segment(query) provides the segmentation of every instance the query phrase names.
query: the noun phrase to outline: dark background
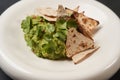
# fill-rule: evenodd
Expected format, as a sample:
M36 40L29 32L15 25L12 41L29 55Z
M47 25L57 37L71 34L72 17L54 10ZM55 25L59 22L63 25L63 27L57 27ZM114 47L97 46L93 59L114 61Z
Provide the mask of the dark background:
M120 0L96 0L104 4L114 11L120 18ZM2 12L8 8L10 6L16 2L20 0L0 0L0 14L2 14ZM0 68L0 80L13 80L9 77L8 77ZM120 70L118 70L118 72L109 79L111 80L120 80Z

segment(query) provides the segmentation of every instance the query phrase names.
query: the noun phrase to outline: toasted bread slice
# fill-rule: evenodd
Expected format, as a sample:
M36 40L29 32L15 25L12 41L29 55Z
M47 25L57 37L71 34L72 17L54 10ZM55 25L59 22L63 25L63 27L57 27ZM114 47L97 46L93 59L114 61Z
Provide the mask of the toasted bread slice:
M57 19L57 11L51 8L38 8L36 9L34 14L37 15L44 17L46 20L51 21L56 21Z
M71 15L75 12L78 12L79 8L79 6L78 6L74 9L73 10L66 7L65 8L61 5L59 5L58 8L57 13L57 17L61 17Z
M66 7L65 8L66 13L70 15L71 15L75 12L78 12L79 8L79 6L78 6L74 9L73 10Z
M57 13L57 17L63 17L67 15L67 14L64 7L61 5L59 5L58 8Z
M86 36L92 39L92 34L94 30L95 30L99 23L100 22L96 20L91 18L84 15L84 11L83 13L80 13L74 12L74 16L77 20L79 25L79 28L80 32L81 32Z
M70 28L68 31L67 35L66 48L66 54L68 58L69 56L69 58L78 53L87 49L94 47L94 41L85 36L79 32L74 28Z
M97 46L92 49L89 49L79 53L74 55L72 58L73 62L76 64L85 59L85 57L86 59L88 55L91 54L99 49L99 47Z

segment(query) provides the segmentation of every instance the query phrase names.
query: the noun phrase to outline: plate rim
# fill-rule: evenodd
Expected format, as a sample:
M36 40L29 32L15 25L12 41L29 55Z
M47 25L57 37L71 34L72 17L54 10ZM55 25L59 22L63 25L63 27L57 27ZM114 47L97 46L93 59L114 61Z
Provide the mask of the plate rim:
M9 8L2 14L1 15L3 18L4 14L7 14L6 11L7 13L7 10L11 8L11 10L13 6L14 8L16 4L17 5L19 3L25 1L23 0L21 1L19 1ZM111 12L116 15L116 18L118 18L118 21L119 19L115 13L112 12L114 11L112 11L107 7L104 5L104 7L105 7L111 11ZM97 1L92 1L99 4L103 6L103 4L102 4ZM4 68L4 66L2 66L2 69L6 72L7 72ZM11 76L12 77L14 76L10 75L9 71L7 74ZM118 64L117 60L116 63L113 63L117 65ZM120 61L119 59L118 57L118 61ZM115 72L118 70L117 68ZM120 66L119 64L118 68ZM4 64L6 63L1 63ZM27 0L26 1L27 3ZM0 56L1 57L1 54ZM3 58L1 58L1 59L2 59ZM9 63L9 65L10 65L10 64ZM22 73L21 72L21 74L22 74ZM23 74L23 76L24 76L24 75Z

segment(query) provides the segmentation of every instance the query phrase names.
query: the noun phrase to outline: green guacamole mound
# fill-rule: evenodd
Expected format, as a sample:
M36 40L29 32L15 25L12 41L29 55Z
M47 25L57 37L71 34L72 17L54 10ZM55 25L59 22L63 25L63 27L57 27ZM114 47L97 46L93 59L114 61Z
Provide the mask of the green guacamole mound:
M59 20L54 23L48 21L42 17L38 16L27 16L29 17L25 17L27 18L23 20L21 24L21 28L23 29L25 41L26 41L28 46L30 46L32 50L37 56L49 59L60 59L67 58L65 52L66 47L65 44L67 31L66 22L65 22Z

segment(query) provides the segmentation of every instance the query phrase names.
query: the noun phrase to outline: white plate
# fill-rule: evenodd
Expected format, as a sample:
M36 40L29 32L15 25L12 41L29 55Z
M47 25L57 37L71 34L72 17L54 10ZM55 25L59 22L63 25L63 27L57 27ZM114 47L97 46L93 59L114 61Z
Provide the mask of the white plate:
M87 79L91 80L98 79L107 79L109 78L119 69L120 65L120 35L119 37L120 31L120 21L118 17L109 9L105 6L96 1L82 0L22 0L24 1L20 1L9 8L1 15L0 30L0 65L3 70L11 77L15 79L25 79L32 80L30 79L36 80L34 79L45 80L57 80L59 79L64 80L68 79L69 80L80 80ZM101 29L97 32L94 38L96 42L100 45L101 48L96 52L88 58L82 62L76 65L71 61L66 60L62 61L55 61L39 58L34 55L31 51L29 47L27 46L23 36L23 34L20 24L21 26L21 20L25 18L28 15L32 14L36 8L43 7L50 7L56 9L57 9L58 4L61 4L72 9L79 5L80 5L80 11L85 11L85 14L91 17L100 21L100 25Z

